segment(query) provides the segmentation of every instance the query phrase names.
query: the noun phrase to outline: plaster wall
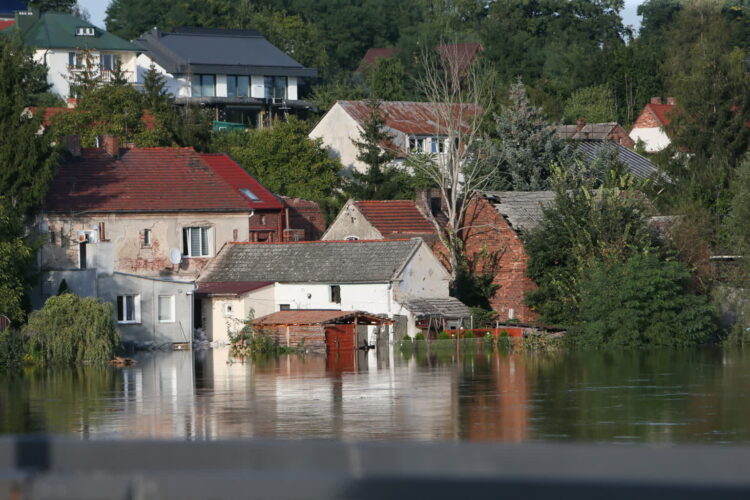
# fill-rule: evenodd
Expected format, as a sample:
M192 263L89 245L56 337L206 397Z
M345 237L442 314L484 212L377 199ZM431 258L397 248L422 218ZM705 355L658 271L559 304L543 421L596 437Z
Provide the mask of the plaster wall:
M172 75L145 54L142 54L137 57L137 80L139 84L143 84L144 77L153 62L156 68L165 78L165 90L176 97L190 97L190 88L188 80L182 75Z
M291 309L321 309L344 310L358 310L376 314L385 314L390 315L394 306L392 302L388 283L327 284L315 283L277 283L276 288L276 310L279 310L279 305L288 304ZM336 303L331 300L331 285L339 285L341 290L341 303Z
M403 297L433 298L448 297L450 276L426 244L422 244L403 270L395 287L395 297L397 301Z
M252 311L252 318L258 318L276 311L274 286L271 285L260 289L251 291L241 296L220 296L206 297L202 299L202 310L205 330L209 340L224 343L229 343L229 330L239 330Z
M82 56L82 51L73 49L37 49L34 54L34 61L48 65L48 72L47 81L52 85L51 92L59 94L61 97L66 98L70 96L70 83L73 77L68 67L69 61L69 52L77 52ZM134 83L138 82L138 69L136 59L136 53L128 51L90 51L94 61L97 65L101 54L113 54L117 55L121 62L121 66L129 82Z
M633 128L630 133L630 137L637 143L639 140L643 141L646 151L652 153L661 151L667 147L671 142L669 138L662 128L656 127L651 127L649 128Z
M384 239L382 235L364 216L351 199L342 209L334 221L321 238L321 240L345 240L350 237L354 236L361 240L379 240Z
M366 172L366 165L356 159L358 151L351 141L359 136L361 128L357 123L337 102L322 118L309 134L310 139L322 138L322 144L328 151L330 157L340 159L345 173L355 169L360 172Z

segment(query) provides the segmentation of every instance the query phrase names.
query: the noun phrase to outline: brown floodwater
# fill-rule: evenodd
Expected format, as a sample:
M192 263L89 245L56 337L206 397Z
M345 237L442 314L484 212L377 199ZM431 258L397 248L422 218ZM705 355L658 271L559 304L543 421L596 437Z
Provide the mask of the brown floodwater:
M203 440L258 437L357 440L463 440L474 441L703 442L750 443L750 351L730 351L717 348L605 352L507 353L475 347L457 352L449 345L403 353L397 347L335 356L290 356L246 362L230 362L227 349L186 352L153 352L137 354L138 364L128 368L26 369L20 373L0 374L0 434L66 434L87 439L155 438Z

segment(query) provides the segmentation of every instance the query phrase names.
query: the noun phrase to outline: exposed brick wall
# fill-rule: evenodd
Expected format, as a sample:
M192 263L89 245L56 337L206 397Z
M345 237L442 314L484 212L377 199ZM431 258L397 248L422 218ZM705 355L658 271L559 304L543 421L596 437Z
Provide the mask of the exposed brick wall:
M661 124L653 112L646 107L636 120L632 128L656 128L661 127Z
M282 221L282 210L256 210L254 214L249 219L249 223L250 241L261 241L261 238L270 237L267 241L280 242L281 241L280 229Z
M318 203L312 201L299 198L288 198L284 197L283 200L289 213L289 229L304 230L303 240L312 241L319 240L326 228L325 217Z
M523 303L526 292L535 289L536 285L526 275L528 257L523 244L518 235L488 201L478 196L472 199L467 209L464 234L465 248L468 260L477 273L489 270L496 276L493 281L499 288L489 302L501 320L509 318L510 309L513 309L514 317L523 322L534 322L539 316ZM485 256L481 255L486 247Z
M608 135L608 138L614 142L628 148L632 148L635 146L635 142L628 134L623 127L618 124L612 130Z

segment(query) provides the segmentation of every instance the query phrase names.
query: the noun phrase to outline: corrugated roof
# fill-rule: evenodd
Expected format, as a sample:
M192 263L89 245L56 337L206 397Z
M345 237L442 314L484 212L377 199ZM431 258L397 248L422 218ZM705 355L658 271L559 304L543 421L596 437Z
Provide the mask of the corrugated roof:
M119 159L112 158L103 149L84 148L80 157L69 158L59 165L46 198L45 210L49 212L137 212L213 211L249 212L253 206L242 194L228 183L191 148L143 148L121 149ZM232 162L238 170L245 171ZM263 196L273 196L268 193Z
M408 298L400 301L401 304L412 313L419 317L435 317L453 319L469 318L471 315L469 308L459 300L453 297L443 297L441 298Z
M362 283L391 281L422 243L421 239L406 240L350 241L318 241L291 243L233 243L226 246L216 258L205 276L199 281L214 282L241 281L269 281L289 283Z
M284 205L281 201L265 188L253 177L245 170L227 155L222 153L216 154L200 154L200 157L234 189L240 194L242 194L248 205L252 209L282 209ZM254 202L243 193L247 191L259 199Z
M211 29L207 28L176 28L172 33L163 33L155 29L143 34L135 42L149 51L149 56L169 72L175 74L192 72L197 73L205 72L248 75L317 76L317 69L306 68L272 44L256 31L252 30Z
M393 200L389 201L354 201L357 207L364 216L385 238L402 237L409 235L426 234L430 235L435 234L435 228L417 208L413 201L405 200Z
M388 318L359 311L317 310L286 310L269 314L253 321L254 324L261 325L319 325L333 323L348 320L352 320L356 317L361 317L366 319L370 322L376 322L391 323Z
M195 291L196 294L211 295L241 295L247 292L273 285L274 282L262 281L260 282L202 282L198 284L198 288Z
M619 144L609 141L584 140L576 143L577 150L581 155L584 161L588 163L592 162L609 148L614 148L617 154L618 159L628 170L634 176L645 179L652 178L657 175L657 169L648 159L629 149Z
M554 200L556 194L552 191L532 191L528 192L516 191L485 191L480 194L485 197L489 202L493 204L498 213L507 219L512 228L517 231L529 231L533 229L540 223L543 218L543 208L549 206Z
M451 105L440 103L412 102L405 101L382 101L379 108L385 119L385 126L409 135L416 135L433 136L437 134L448 134L445 129L447 124L441 118L441 108L448 110ZM369 115L370 110L366 101L338 101L338 103L360 126L364 126ZM471 105L465 105L453 104L453 111L457 114L462 112L462 106L466 106L462 113L469 115L475 107ZM465 122L461 125L468 131L469 124Z
M126 51L142 51L139 47L84 20L71 14L52 12L47 12L40 15L38 19L23 33L23 40L25 45L36 48L94 49L99 50ZM76 32L79 27L94 28L95 36L77 36ZM15 25L5 31L7 32L14 31L19 27Z

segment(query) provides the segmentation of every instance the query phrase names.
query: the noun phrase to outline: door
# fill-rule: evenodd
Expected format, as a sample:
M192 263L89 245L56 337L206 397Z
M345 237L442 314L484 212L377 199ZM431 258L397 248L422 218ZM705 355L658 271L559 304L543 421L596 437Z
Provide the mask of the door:
M326 350L328 354L339 351L350 351L355 349L355 325L351 324L346 325L329 325L325 327L326 346Z

